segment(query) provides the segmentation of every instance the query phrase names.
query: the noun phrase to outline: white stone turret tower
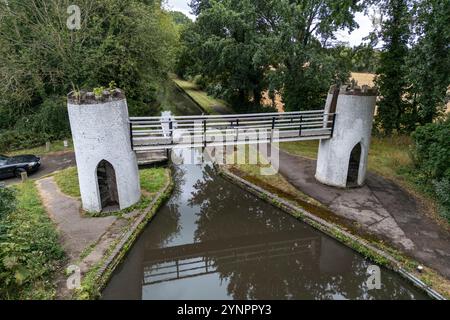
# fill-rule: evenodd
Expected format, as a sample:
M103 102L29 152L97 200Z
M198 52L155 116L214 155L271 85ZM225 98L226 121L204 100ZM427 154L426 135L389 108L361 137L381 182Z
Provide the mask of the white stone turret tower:
M70 93L68 99L68 110L75 151L83 209L90 212L95 212L124 209L137 203L141 197L138 168L135 154L132 148L131 143L128 108L125 97L117 88L114 92L104 91L102 97L95 97L93 93Z
M370 145L376 99L376 90L363 85L362 89L358 87L342 86L339 90L333 86L328 95L325 112L336 113L333 135L331 139L320 141L316 172L316 179L321 183L337 187L355 187L362 186L365 180L367 168L368 154Z

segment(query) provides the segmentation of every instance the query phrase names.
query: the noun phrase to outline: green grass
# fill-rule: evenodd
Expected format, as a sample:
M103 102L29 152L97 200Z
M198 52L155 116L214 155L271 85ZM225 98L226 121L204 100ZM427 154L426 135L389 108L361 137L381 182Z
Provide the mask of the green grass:
M148 194L142 198L142 203L134 207L133 205L132 209L139 209L151 200L151 195L157 193L167 183L168 179L167 169L163 168L148 168L139 171L140 175L140 182L142 190ZM69 168L54 174L54 178L60 190L65 194L72 197L80 198L79 183L76 168ZM128 208L125 212L120 213L126 213L130 211Z
M45 211L34 183L30 181L26 183L15 186L17 197L16 209L4 219L3 223L8 226L7 238L2 240L0 248L0 299L51 299L55 297L56 291L53 281L55 272L63 262L64 252L58 241L58 234L55 227Z
M388 178L405 178L402 173L404 168L412 165L409 149L411 144L411 139L407 136L395 136L383 138L374 137L373 136L369 153L369 161L368 166L369 170L376 172ZM302 141L300 142L296 142L280 143L280 148L285 151L292 154L314 159L318 158L317 157L319 142L317 141Z
M226 102L222 100L214 98L210 96L205 92L199 89L197 85L191 82L175 78L174 77L173 81L180 87L194 100L209 114L220 114L214 107L218 107L221 109L229 111L227 112L232 112L230 108Z
M58 186L63 193L72 197L79 198L81 197L80 192L77 171L77 167L72 167L58 172L53 176Z
M147 169L140 170L140 180L141 188L150 194L154 194L160 191L162 187L166 184L168 180L167 171L165 168L151 168Z
M73 151L73 144L72 140L68 139L68 143L69 143L67 148L65 148L62 140L58 141L55 141L51 142L51 145L49 150L47 151L45 145L27 149L18 150L7 153L7 155L11 156L23 154L32 154L41 156L46 154L64 151Z
M291 154L297 155L308 158L315 159L317 158L317 155L319 142L314 140L310 141L290 142L280 143L280 149L281 149Z

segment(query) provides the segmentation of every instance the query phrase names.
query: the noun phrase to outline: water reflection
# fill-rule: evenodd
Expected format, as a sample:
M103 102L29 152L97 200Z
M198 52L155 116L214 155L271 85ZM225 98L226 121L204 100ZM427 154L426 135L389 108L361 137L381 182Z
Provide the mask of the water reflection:
M210 166L177 166L175 175L177 188L168 203L163 207L132 249L126 260L115 273L104 293L104 299L409 299L426 298L423 294L392 272L382 269L382 289L368 291L366 286L368 262L360 256L328 237L236 187L216 175Z

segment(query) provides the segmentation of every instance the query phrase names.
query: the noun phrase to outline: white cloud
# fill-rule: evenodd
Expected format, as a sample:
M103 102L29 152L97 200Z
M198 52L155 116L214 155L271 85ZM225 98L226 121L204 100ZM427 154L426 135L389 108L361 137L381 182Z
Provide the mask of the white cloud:
M172 11L178 11L183 13L187 16L191 18L193 20L195 20L195 16L191 13L191 9L188 4L191 1L185 0L167 0L165 4L164 5L165 8Z
M359 24L359 28L354 30L350 33L346 30L341 30L335 33L336 37L338 41L348 42L350 46L357 46L363 42L363 38L368 36L373 29L371 18L360 12L355 14L355 21Z

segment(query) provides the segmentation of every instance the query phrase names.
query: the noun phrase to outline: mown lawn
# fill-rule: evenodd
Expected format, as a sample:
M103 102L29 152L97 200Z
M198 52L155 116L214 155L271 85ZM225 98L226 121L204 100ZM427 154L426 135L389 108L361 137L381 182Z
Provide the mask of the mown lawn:
M72 167L58 172L53 176L58 186L63 193L72 197L79 198L81 197L80 192L77 171L77 167Z
M64 259L64 252L58 241L58 234L55 227L46 212L39 197L37 189L32 181L18 185L13 188L16 192L16 209L1 219L0 223L6 229L6 234L0 235L0 299L53 299L56 293L55 287L53 282L56 270L61 266Z
M6 154L10 156L11 156L23 154L29 154L40 155L40 156L51 153L65 151L73 151L73 143L71 139L68 139L68 147L64 147L64 145L63 140L51 142L51 145L49 150L47 151L45 145L40 146L32 148L13 151Z
M147 169L140 170L140 182L142 190L143 190L151 194L154 194L160 191L164 187L168 180L167 173L167 169L163 168L149 168Z
M168 180L167 169L163 168L147 168L139 171L140 175L140 182L142 190L152 195L160 191L164 187ZM79 198L80 194L78 178L77 174L77 170L74 166L73 168L69 168L56 173L54 176L55 181L62 192L67 195L72 197Z

